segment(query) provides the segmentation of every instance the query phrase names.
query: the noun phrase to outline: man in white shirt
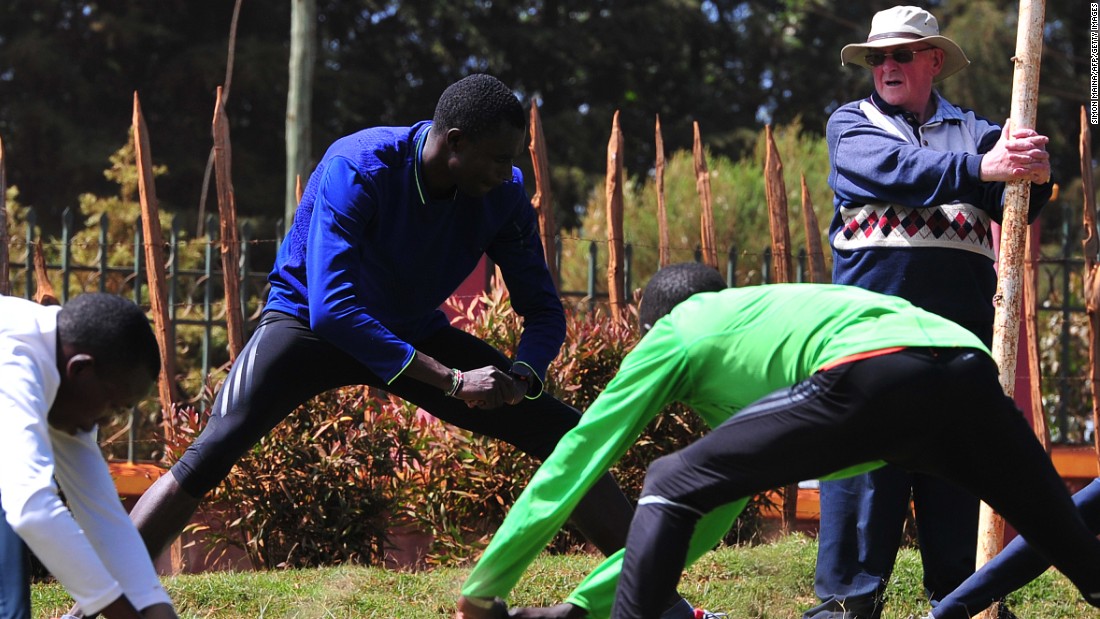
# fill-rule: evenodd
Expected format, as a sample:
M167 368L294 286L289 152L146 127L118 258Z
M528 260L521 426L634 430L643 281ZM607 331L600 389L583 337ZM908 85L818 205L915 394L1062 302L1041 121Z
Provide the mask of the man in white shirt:
M147 395L160 367L158 346L145 316L137 306L119 296L86 293L59 307L44 307L22 299L0 296L0 453L0 619L30 619L29 583L24 542L87 613L114 619L175 619L176 615L142 541L122 505L96 439L97 425L118 411L131 407Z

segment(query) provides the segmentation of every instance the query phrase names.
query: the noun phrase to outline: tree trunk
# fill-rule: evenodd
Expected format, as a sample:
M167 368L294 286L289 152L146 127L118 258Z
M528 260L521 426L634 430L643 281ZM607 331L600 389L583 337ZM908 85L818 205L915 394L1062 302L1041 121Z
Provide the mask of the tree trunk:
M291 17L289 75L285 129L286 149L286 172L284 226L289 229L298 203L297 180L299 176L307 176L311 147L311 109L314 67L316 55L316 0L291 0Z

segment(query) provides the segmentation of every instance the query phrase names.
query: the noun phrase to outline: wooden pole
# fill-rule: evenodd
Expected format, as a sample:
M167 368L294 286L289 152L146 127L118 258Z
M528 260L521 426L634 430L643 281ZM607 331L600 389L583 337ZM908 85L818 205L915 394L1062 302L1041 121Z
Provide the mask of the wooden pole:
M1021 300L1021 268L1026 235L1030 184L1027 180L1007 182L1004 200L997 289L994 299L995 310L993 356L1000 370L1000 380L1003 390L1010 396L1014 393ZM1045 0L1022 0L1020 4L1013 82L1010 118L1014 128L1031 128L1035 127L1045 8ZM1002 549L1004 533L1004 521L984 502L981 508L976 566L982 566ZM996 612L987 610L980 615L985 619L992 619Z
M660 269L671 264L669 233L667 218L667 210L665 197L664 176L666 163L664 146L659 115L657 115L655 125L655 147L656 151L655 174L655 183L657 206L657 219L659 236L658 245L658 265Z
M171 438L175 433L170 421L174 405L179 401L175 388L175 343L171 337L169 306L168 308L163 236L159 216L159 207L155 191L153 166L147 128L142 114L138 93L134 92L132 123L144 244L143 248L154 332L160 348L161 370L158 379L158 389L163 415L165 436Z
M788 206L782 162L774 141L771 125L766 125L765 130L766 149L765 164L765 185L770 224L773 276L773 281L777 283L792 282Z
M1090 383L1092 390L1092 407L1094 428L1100 428L1100 365L1100 271L1100 240L1097 228L1096 195L1093 180L1093 172L1090 141L1090 127L1085 107L1081 107L1080 150L1084 229L1083 250L1085 262L1084 283L1084 294L1090 332L1089 354ZM1094 431L1094 446L1100 459L1100 431Z
M718 265L712 197L708 170L698 122L696 120L693 124L694 133L693 152L696 177L696 187L701 203L701 242L703 263L717 269Z
M9 250L10 240L7 217L6 204L6 187L4 150L2 140L0 140L0 295L6 296L10 294L10 259Z
M535 192L532 198L532 203L538 216L540 233L545 259L550 269L551 276L556 287L559 286L558 271L554 266L556 255L554 239L556 235L556 223L553 210L550 171L546 146L540 116L536 102L532 99L530 115L531 139L529 146L535 177Z
M809 264L808 274L808 283L827 283L832 279L826 275L823 248L821 240L819 223L813 205L804 174L800 174L801 192L801 203Z
M231 148L229 136L228 118L225 112L222 89L218 87L213 124L215 171L220 220L220 248L221 252L230 362L236 359L243 347L243 314L241 310L239 267L240 261L240 253L236 219L235 201L231 177Z
M607 150L607 171L605 184L607 207L607 228L609 252L608 273L608 287L609 299L613 320L622 320L625 301L623 221L623 137L619 122L620 114L617 109L613 117L612 131Z

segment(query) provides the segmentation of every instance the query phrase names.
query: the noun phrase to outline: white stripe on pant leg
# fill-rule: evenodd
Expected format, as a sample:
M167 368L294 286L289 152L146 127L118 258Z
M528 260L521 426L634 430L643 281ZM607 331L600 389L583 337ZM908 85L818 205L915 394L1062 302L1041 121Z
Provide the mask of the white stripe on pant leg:
M242 385L247 375L247 388L251 387L253 369L257 353L258 343L268 325L264 325L255 333L246 348L247 352L247 359L245 363L245 367L236 372L231 371L232 384L223 386L223 390L227 390L231 389L233 402L238 399L242 390ZM223 417L227 414L230 396L228 391L224 395L221 408L219 415Z
M705 513L683 504L672 501L663 497L652 495L639 498L638 505L640 507L646 505L660 505L687 510L700 516L700 517L705 516Z

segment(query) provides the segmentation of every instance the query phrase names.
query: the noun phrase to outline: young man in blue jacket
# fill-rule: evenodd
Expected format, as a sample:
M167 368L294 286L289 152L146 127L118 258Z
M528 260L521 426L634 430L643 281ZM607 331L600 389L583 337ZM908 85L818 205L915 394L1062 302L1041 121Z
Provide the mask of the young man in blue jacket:
M272 286L261 322L236 361L214 403L207 426L174 467L146 492L131 514L154 557L181 532L205 494L216 486L245 452L296 407L317 394L340 386L364 384L386 389L448 423L509 442L536 458L545 458L581 414L542 391L545 373L565 338L565 316L539 243L536 216L513 161L525 147L526 114L511 90L492 76L476 74L456 82L443 92L432 119L406 127L374 127L333 142L312 175L269 279ZM524 329L513 360L486 343L450 325L440 307L485 255L499 268ZM631 505L608 474L574 512L574 524L606 554L623 547Z
M840 106L826 125L836 210L829 230L834 259L833 281L899 297L968 328L989 347L992 337L996 281L991 225L1001 218L1005 180L1030 179L1032 220L1051 195L1049 158L1045 150L1047 138L1033 131L1002 128L946 100L932 86L966 67L970 62L956 43L940 34L935 17L919 7L899 6L875 14L867 41L845 46L841 52L842 63L860 65L871 70L875 88L869 97ZM974 569L979 502L973 495L941 479L888 466L861 476L821 483L821 516L815 588L822 604L806 612L805 619L879 619L884 594L892 570L910 500L914 505L927 593L934 602L960 584Z

